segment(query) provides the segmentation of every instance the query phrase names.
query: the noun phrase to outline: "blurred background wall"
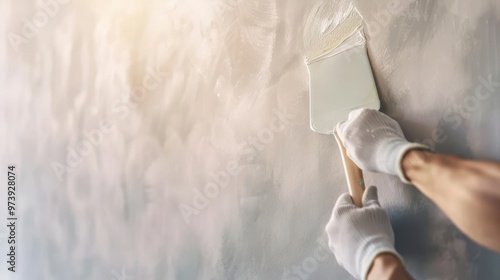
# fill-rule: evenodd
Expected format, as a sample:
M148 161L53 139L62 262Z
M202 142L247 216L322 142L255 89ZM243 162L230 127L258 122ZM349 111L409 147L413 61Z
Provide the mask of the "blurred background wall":
M308 129L308 73L302 57L304 50L345 17L356 6L365 19L368 48L382 103L382 110L400 122L409 140L427 143L436 150L470 157L500 160L500 95L499 50L500 2L493 0L476 2L395 0L371 2L331 1L269 1L63 0L21 1L1 0L0 33L5 40L0 46L1 118L1 165L16 164L20 175L19 270L14 278L0 265L2 279L340 279L351 279L328 250L324 228L337 196L347 190L336 142L331 137L319 135ZM500 279L500 256L476 246L454 228L435 206L411 186L402 185L394 176L367 173L367 183L378 185L382 204L389 213L396 233L397 246L416 279ZM5 252L7 231L0 227L0 249ZM1 191L2 204L7 193Z

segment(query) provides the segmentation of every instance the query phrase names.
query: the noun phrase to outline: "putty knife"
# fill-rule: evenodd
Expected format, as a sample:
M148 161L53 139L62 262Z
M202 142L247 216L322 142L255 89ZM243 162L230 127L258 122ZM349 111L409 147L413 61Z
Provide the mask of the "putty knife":
M338 123L347 119L350 111L360 108L380 109L380 103L377 91L366 50L366 43L361 28L363 20L355 8L346 19L333 30L326 35L306 53L306 63L308 67L310 80L310 126L313 131L323 134L334 134L341 153L350 194L355 205L362 207L362 197L365 189L362 171L347 155L344 145L336 134L335 128Z

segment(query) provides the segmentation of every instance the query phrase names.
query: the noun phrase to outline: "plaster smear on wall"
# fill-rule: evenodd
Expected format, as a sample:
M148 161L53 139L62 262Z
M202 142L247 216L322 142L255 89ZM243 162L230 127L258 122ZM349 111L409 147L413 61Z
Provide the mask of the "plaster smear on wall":
M346 190L340 158L333 138L310 132L308 116L308 75L301 53L341 20L354 8L350 1L308 1L304 3L269 1L96 1L72 1L24 2L3 0L0 33L8 42L0 46L2 97L0 127L6 132L0 143L2 164L16 163L21 171L21 216L20 279L31 279L191 279L351 279L328 250L323 231L336 197ZM414 62L420 49L408 43L408 48L397 49L401 41L390 37L390 32L382 28L379 35L369 37L368 46L387 111L400 118L402 101L390 103L391 98L405 100L391 90L411 89L419 80L403 82L415 73L403 65L403 56ZM424 241L432 239L427 233L454 232L446 219L409 187L399 185L393 176L366 174L367 181L381 186L382 204L392 213L407 215L420 202L418 217L440 217L425 224ZM452 260L436 265L423 253L408 251L421 258L417 277L469 277L475 267L467 257L471 249L463 249L464 237L449 239L457 244L437 248ZM413 110L407 110L403 124L417 118ZM471 81L463 69L456 78L466 84ZM367 20L375 8L359 6ZM435 33L446 44L451 44L444 30ZM425 137L427 130L422 129L411 137ZM427 47L429 52L441 45L431 42ZM418 126L432 128L434 122L428 121ZM442 64L454 63L452 59L443 57ZM393 53L400 58L385 61ZM466 11L455 9L453 13L463 15ZM401 4L403 8L415 5L410 2ZM414 13L426 14L416 6ZM478 8L471 17L480 17Z

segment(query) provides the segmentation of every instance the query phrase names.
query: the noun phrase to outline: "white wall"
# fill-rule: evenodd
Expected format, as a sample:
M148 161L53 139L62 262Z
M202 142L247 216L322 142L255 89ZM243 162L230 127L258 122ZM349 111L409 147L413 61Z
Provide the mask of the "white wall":
M308 124L308 74L300 53L318 36L319 30L341 20L350 7L347 1L262 2L236 1L53 1L49 4L2 0L0 33L8 41L0 46L0 78L2 89L0 128L6 132L1 141L2 164L16 163L21 171L21 210L19 279L127 279L124 274L146 279L350 279L326 250L324 229L335 199L346 187L337 147L333 138L312 133ZM480 75L499 80L497 41L493 26L499 26L499 5L493 1L471 6L402 1L399 11L380 18L388 2L357 5L370 26L381 25L380 31L369 34L370 54L385 110L402 123L409 139L428 139L437 126L445 128L450 138L436 147L440 150L500 160L498 125L498 88L463 120L456 131L443 118L443 108L470 95ZM493 266L474 263L486 254L455 234L448 221L411 187L400 185L394 177L367 173L367 182L379 185L383 204L396 222L415 216L422 218L423 242L430 247L430 256L403 245L416 276L424 278L467 277L478 271L495 272ZM396 235L406 246L416 234L403 231L409 223L403 223ZM454 236L445 243L441 242L446 234ZM199 191L213 198L200 199ZM36 20L40 26L29 26Z

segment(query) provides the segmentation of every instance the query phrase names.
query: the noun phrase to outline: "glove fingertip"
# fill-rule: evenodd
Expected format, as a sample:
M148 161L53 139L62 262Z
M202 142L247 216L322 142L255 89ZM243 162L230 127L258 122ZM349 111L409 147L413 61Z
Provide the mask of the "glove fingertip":
M370 205L375 204L379 205L378 196L378 190L376 186L371 186L366 189L362 199L363 205L366 206Z
M354 207L354 205L350 196L349 193L344 193L340 195L335 204L334 208L334 212L341 207L350 206Z
M358 117L359 116L363 114L369 113L371 109L367 108L357 108L359 109L352 110L349 114L349 120L351 120Z
M336 125L335 130L341 139L342 140L344 132L343 133L344 124L345 126L345 121L342 121L340 122Z

